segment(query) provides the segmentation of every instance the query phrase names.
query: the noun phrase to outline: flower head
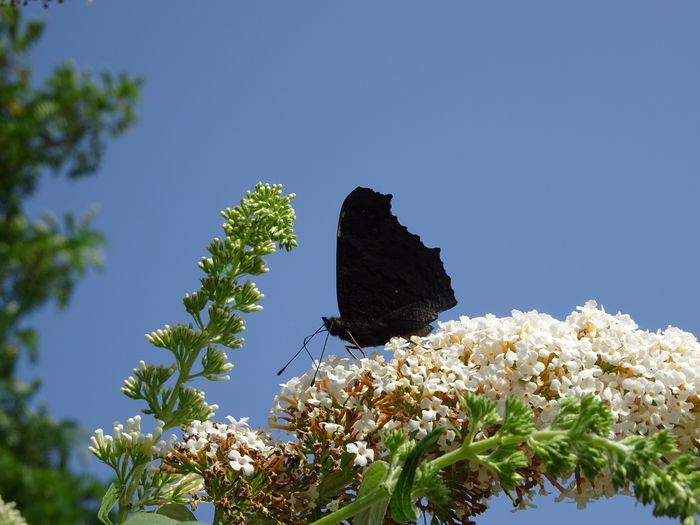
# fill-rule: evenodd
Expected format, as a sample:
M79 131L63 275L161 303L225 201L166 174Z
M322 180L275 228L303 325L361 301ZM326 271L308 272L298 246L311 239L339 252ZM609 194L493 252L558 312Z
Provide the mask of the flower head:
M700 407L700 345L693 335L673 327L657 332L642 331L626 314L610 315L591 300L562 321L542 313L513 311L510 317L467 317L441 324L438 332L411 343L396 337L385 346L393 355L389 358L377 353L359 360L331 356L304 376L288 381L274 401L270 426L288 432L294 439L275 442L260 431L250 430L244 420L230 420L230 424L196 422L186 429L183 442L175 445L163 465L196 473L213 482L225 477L231 501L254 500L253 508L284 517L285 524L305 523L304 508L334 508L356 495L366 466L389 455L384 439L389 430L399 430L416 441L440 426L450 427L427 454L433 458L458 448L469 434L469 421L463 395L468 391L488 397L503 409L508 396L516 395L531 406L536 428L546 427L556 415L562 399L592 394L608 406L614 420L611 438L618 439L637 434L650 434L666 428L676 436L681 453L688 453L700 439L700 428L694 414ZM482 464L474 463L444 474L451 476L450 523L470 523L472 518L486 509L483 501L501 490L496 475ZM561 483L562 497L570 497L582 505L590 499L612 495L614 488L609 474L604 473L592 483L574 477ZM544 467L531 450L523 450L530 464L520 470L524 479L517 491L520 505L525 507L538 490L544 490ZM348 478L345 492L327 495L324 474L341 473ZM228 518L234 522L247 516L245 509L238 508ZM476 440L490 437L488 427L476 434ZM107 438L95 435L95 443L107 446ZM255 476L255 491L245 477Z

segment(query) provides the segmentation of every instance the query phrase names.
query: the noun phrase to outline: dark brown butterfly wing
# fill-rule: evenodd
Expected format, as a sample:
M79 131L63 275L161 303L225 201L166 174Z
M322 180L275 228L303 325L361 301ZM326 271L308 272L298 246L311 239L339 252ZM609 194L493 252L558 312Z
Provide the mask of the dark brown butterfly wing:
M361 346L374 346L386 343L393 336L427 335L431 330L430 323L436 319L438 313L457 305L450 279L441 261L439 248L427 248L417 235L410 233L391 213L391 195L385 195L366 188L358 187L347 196L341 209L337 242L337 295L340 318L324 320L331 333Z

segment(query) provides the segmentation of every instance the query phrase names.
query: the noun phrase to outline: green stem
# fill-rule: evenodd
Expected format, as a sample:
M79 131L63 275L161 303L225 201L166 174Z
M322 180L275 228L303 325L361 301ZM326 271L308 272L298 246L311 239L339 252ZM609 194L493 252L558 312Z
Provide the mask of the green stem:
M308 525L331 525L339 523L365 510L370 506L389 496L386 489L382 487L378 487L351 503L330 514L327 515L320 519L313 522Z
M132 473L130 481L125 491L119 500L119 506L116 523L118 525L124 522L128 516L129 513L132 508L131 503L134 494L140 483L141 475L147 464L143 464L135 467Z
M439 470L459 461L466 459L478 460L477 455L481 452L495 448L500 445L510 442L512 438L510 439L504 439L497 437L493 437L473 443L465 443L459 448L431 461L432 466ZM519 442L523 441L521 436L512 441Z
M167 430L172 427L170 425L171 421L165 419L165 417L170 418L178 398L183 385L188 381L189 374L194 363L200 352L196 352L185 362L183 367L179 371L178 378L172 390L167 403L163 408L161 419L163 418L165 425L163 431ZM191 354L191 351L186 353Z
M617 441L613 441L601 436L592 435L586 437L587 440L595 444L596 446L608 449L608 450L617 454L624 457L629 454L630 448L626 445Z
M443 469L452 464L465 459L479 461L479 454L502 445L520 444L529 440L548 441L568 432L559 430L542 430L534 432L531 436L496 436L476 442L467 441L459 448L431 461L432 466L439 470ZM359 513L388 495L386 488L378 487L365 496L326 516L312 523L311 525L334 525ZM628 454L628 447L620 443L612 441L600 436L587 436L585 437L597 446L602 447L621 455Z
M568 432L559 430L541 430L533 433L531 437L525 436L515 436L499 437L497 436L471 443L465 443L459 448L429 462L437 469L443 469L452 464L465 459L479 461L478 455L483 452L494 449L501 445L521 444L529 439L534 439L540 441L547 441ZM586 438L597 446L606 448L619 454L627 454L628 448L624 445L599 436L589 436Z

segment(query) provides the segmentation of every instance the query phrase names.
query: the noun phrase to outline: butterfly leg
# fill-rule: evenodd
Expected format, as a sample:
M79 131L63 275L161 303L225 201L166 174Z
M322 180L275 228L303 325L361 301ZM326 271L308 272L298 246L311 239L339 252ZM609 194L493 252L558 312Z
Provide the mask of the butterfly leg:
M354 357L352 358L359 359L355 355L350 349L356 349L360 351L363 357L367 357L361 345L359 345L349 330L345 330L348 336L353 345L345 345L346 350Z
M357 356L352 351L358 348L353 345L344 345L344 346L346 350L355 360L359 360Z

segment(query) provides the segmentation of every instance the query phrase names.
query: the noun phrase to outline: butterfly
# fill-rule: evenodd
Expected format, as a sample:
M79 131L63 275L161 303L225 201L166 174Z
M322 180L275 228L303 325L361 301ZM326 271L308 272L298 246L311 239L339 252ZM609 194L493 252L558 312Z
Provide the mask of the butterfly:
M341 208L337 234L336 271L337 300L340 317L321 317L329 333L349 342L354 347L359 348L383 345L393 337L427 336L432 330L431 323L437 319L438 313L451 308L457 304L450 280L441 261L439 248L427 248L417 235L410 233L391 212L391 194L382 194L367 188L357 187L346 198Z

